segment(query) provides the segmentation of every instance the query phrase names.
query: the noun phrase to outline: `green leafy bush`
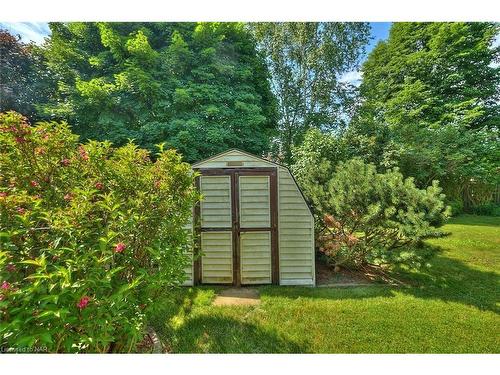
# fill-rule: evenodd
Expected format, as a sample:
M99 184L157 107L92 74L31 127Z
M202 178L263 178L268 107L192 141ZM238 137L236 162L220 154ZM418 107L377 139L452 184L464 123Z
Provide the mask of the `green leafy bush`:
M448 202L448 204L450 208L450 212L452 216L456 216L462 214L464 211L464 205L462 200L460 199L453 199Z
M365 163L359 159L353 159L339 164L334 173L323 177L328 180L322 185L307 183L307 179L302 179L302 186L305 193L311 201L316 212L318 233L318 243L322 252L326 254L332 264L350 267L361 267L368 264L395 263L417 264L414 250L422 238L439 234L437 229L448 216L448 208L444 206L441 190L436 182L425 190L416 188L411 178L405 179L396 169L383 174L377 172L373 165Z
M488 203L485 203L472 208L471 207L471 211L473 214L490 216L500 216L500 205L492 202Z
M193 186L193 176L189 165L181 161L181 156L172 150L160 150L154 163L150 159L148 152L138 148L131 143L119 148L112 148L110 143L91 142L81 146L66 124L40 123L32 128L20 114L11 112L0 115L0 210L1 214L0 283L0 346L17 349L42 345L52 352L130 352L144 333L144 310L158 294L183 281L184 268L189 260L186 253L189 243L188 233L184 229L198 196Z

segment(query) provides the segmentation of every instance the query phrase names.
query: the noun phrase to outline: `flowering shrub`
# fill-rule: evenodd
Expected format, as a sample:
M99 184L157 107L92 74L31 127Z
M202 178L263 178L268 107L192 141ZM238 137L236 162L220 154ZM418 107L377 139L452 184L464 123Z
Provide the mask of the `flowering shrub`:
M183 281L187 259L186 252L189 245L188 234L183 228L189 220L191 209L198 197L194 187L191 169L174 150L160 150L154 163L147 152L131 144L116 149L106 142L90 142L81 146L66 124L46 123L30 126L22 116L14 112L0 114L0 345L15 348L43 345L53 352L86 352L131 351L144 332L144 308L153 301L158 293Z

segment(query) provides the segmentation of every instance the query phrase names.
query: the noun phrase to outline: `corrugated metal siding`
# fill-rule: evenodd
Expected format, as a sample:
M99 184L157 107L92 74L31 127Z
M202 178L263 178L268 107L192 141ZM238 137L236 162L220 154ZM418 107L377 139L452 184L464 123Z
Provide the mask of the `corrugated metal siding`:
M245 228L270 227L270 187L269 176L241 176L239 179L239 190L240 203L239 207L240 211L240 227Z
M233 266L232 243L232 232L201 232L201 239L202 261L202 282L215 284L220 283L231 283L233 280Z
M240 251L241 257L240 261L241 267L241 284L267 284L271 283L271 237L270 232L246 232L241 234L240 239Z
M200 189L203 196L201 203L201 223L202 227L226 228L231 227L232 223L231 214L231 182L229 176L201 176Z
M301 194L292 177L286 168L280 167L278 187L279 193L279 238L280 260L280 284L285 285L292 285L296 284L307 285L313 285L315 281L314 258L314 226L311 214Z

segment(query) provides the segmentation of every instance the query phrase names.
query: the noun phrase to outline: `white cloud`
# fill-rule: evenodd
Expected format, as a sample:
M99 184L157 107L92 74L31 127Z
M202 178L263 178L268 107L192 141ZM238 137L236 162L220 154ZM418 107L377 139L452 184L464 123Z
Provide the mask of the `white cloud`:
M362 73L359 71L350 71L343 74L339 77L339 82L348 83L349 83L355 86L359 86L361 83L362 77Z
M20 22L18 23L0 23L0 28L7 29L11 33L15 35L20 35L23 42L28 43L32 41L36 43L36 44L40 44L44 42L44 38L50 34L50 30L47 23L41 22Z

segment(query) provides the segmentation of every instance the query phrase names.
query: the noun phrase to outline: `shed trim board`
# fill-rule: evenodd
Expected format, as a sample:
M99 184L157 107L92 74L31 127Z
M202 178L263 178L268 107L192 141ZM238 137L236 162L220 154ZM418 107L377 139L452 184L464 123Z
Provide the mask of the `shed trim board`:
M295 285L315 285L314 248L314 222L311 210L288 168L245 152L233 149L194 164L192 169L199 173L195 180L196 187L201 191L205 198L193 208L194 255L191 285L217 283L237 286L251 284ZM231 244L231 254L228 253L228 240ZM231 264L227 263L231 256Z

